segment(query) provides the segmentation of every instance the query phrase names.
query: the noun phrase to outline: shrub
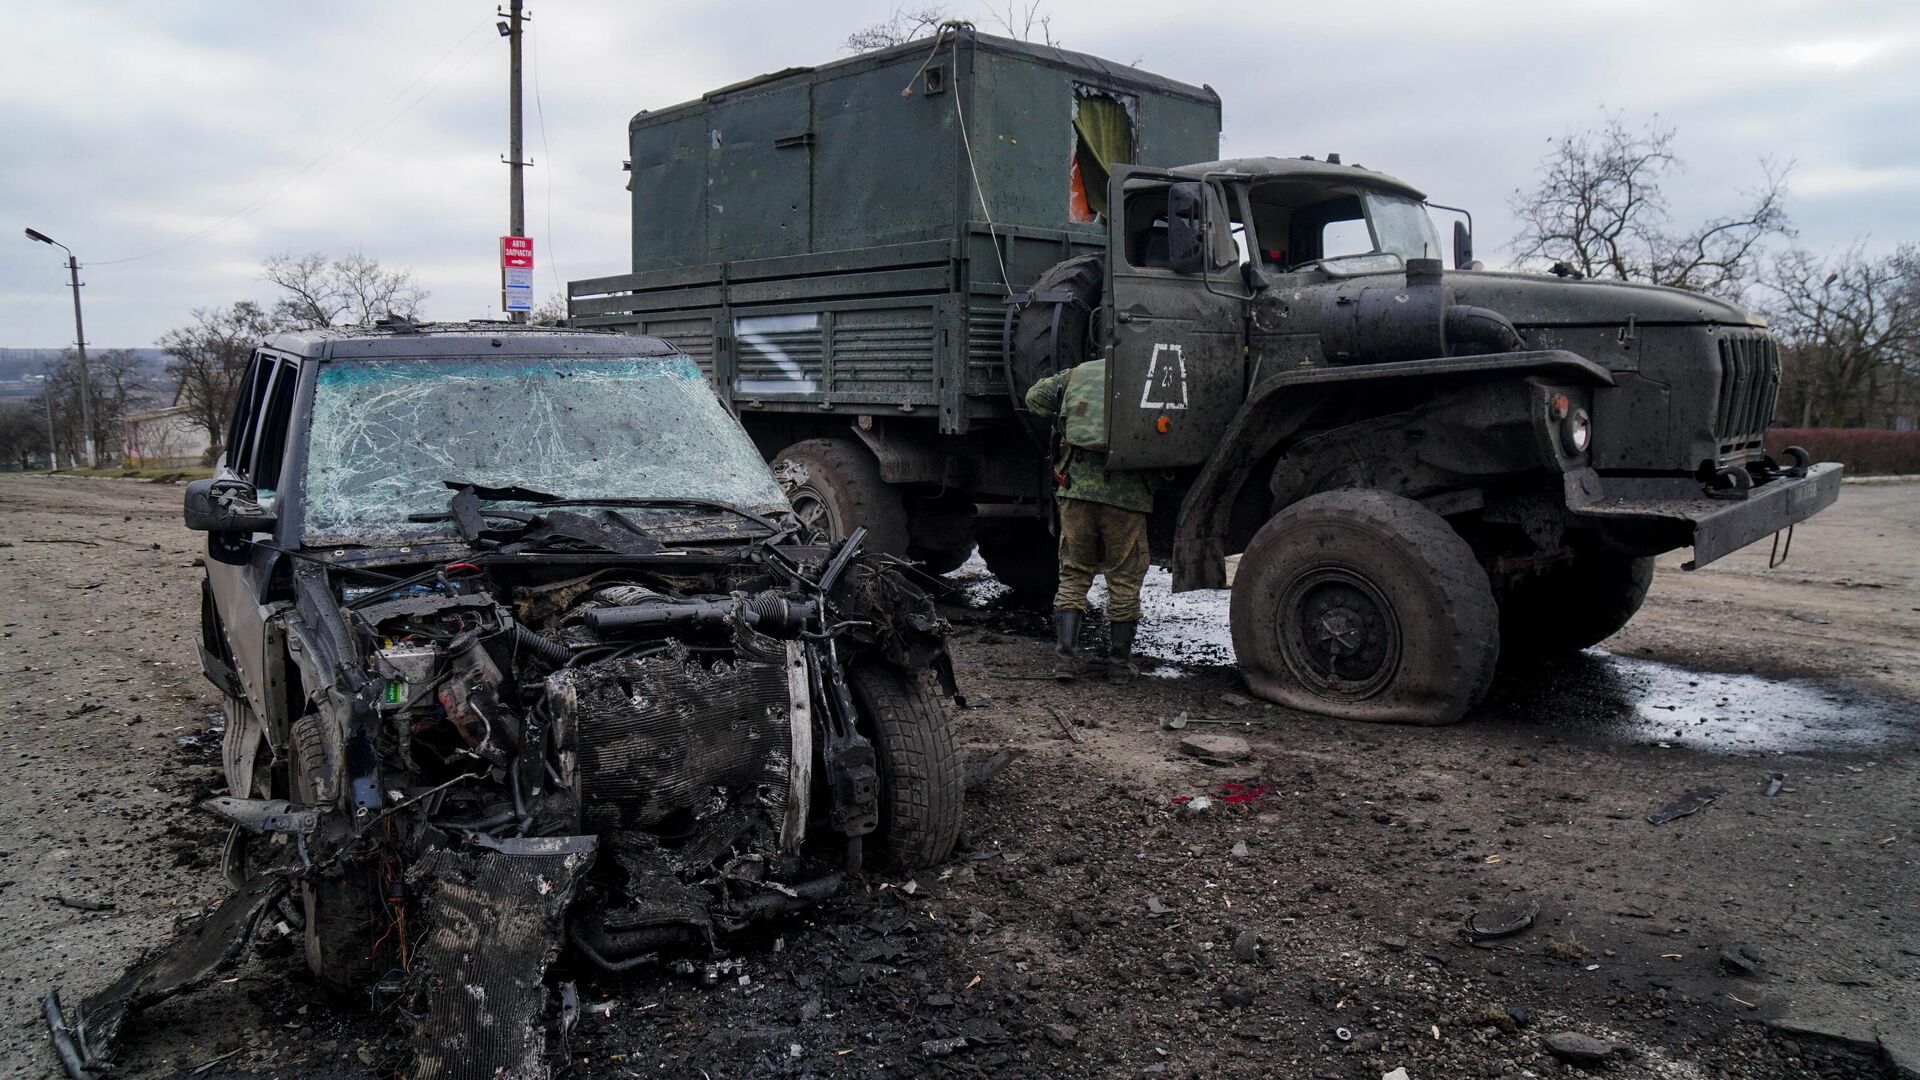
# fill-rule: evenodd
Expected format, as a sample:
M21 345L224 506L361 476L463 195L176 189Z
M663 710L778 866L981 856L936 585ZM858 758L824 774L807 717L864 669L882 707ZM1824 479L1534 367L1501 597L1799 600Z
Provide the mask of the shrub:
M1769 432L1766 440L1769 453L1778 456L1789 444L1805 448L1815 461L1838 461L1844 464L1849 475L1920 475L1920 431L1899 432L1871 429L1775 428Z

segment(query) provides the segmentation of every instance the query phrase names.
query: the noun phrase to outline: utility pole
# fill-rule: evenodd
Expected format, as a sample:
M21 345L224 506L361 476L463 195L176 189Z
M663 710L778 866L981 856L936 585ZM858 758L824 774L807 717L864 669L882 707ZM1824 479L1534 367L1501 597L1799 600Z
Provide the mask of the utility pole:
M60 247L67 252L76 326L76 344L83 432L83 451L89 468L98 468L98 463L93 428L89 376L82 313L77 259L65 245L32 228L26 228L25 233L29 239Z
M510 217L509 236L525 236L524 204L522 106L522 76L523 0L509 0L507 20L499 25L502 34L509 39L510 63L509 107L510 113ZM528 314L516 311L508 314L513 323L526 323Z

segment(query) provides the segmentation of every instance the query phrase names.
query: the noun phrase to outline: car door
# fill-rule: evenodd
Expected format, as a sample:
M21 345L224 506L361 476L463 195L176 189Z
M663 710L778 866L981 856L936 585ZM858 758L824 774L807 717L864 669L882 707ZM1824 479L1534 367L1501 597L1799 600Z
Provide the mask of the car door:
M1197 465L1209 457L1245 397L1245 303L1228 204L1221 184L1192 182L1154 169L1119 168L1112 181L1105 329L1110 347L1108 370L1108 465L1118 468L1158 468ZM1175 267L1170 242L1181 230L1198 234L1205 250L1200 267Z
M254 483L263 506L273 510L299 371L296 359L263 349L255 352L237 392L234 416L228 430L228 445L216 469L216 476ZM272 546L250 543L240 562L206 559L207 577L230 660L256 716L269 716L264 698L266 605L262 601L264 587L279 556ZM272 537L256 533L254 541Z

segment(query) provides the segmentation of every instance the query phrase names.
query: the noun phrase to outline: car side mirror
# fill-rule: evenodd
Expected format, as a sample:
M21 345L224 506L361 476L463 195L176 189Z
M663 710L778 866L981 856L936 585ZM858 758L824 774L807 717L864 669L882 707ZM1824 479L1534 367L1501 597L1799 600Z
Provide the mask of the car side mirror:
M1465 222L1455 221L1453 227L1453 255L1455 268L1463 270L1474 269L1472 235Z
M1172 271L1183 274L1197 274L1205 271L1207 262L1204 191L1202 183L1181 181L1170 186L1167 193L1168 251L1168 266Z
M228 478L194 480L187 485L184 498L184 518L187 529L223 536L243 537L248 534L273 531L277 522L277 515L259 506L256 486L243 480Z

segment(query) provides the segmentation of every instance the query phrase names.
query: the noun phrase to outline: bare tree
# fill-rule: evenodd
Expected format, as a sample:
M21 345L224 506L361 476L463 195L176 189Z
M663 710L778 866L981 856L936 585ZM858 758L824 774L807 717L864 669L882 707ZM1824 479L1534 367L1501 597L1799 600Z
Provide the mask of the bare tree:
M938 3L914 8L897 7L886 19L850 33L843 42L843 50L849 53L859 53L900 45L928 35L951 17L948 10Z
M287 252L269 257L263 265L263 276L286 293L273 307L273 319L280 326L298 329L350 325L368 326L387 315L416 318L429 293L414 282L410 271L386 269L377 261L357 252L335 260L317 252L296 256Z
M554 291L536 305L528 314L528 323L537 326L566 326L570 315L567 297L562 293Z
M1798 417L1799 426L1884 426L1899 410L1901 393L1920 375L1920 245L1904 245L1888 256L1868 259L1857 245L1838 256L1822 257L1795 248L1772 261L1764 280L1769 318L1782 343L1785 374L1783 412Z
M48 446L44 412L32 403L0 407L0 461L22 470L32 468L37 461L47 455Z
M1044 0L1005 0L1000 7L986 2L990 20L1004 30L1009 37L1057 48L1061 43L1052 32L1052 14L1044 9Z
M1784 206L1788 168L1763 159L1761 183L1744 194L1745 204L1741 210L1684 229L1673 226L1663 184L1685 167L1674 151L1675 129L1655 117L1639 130L1629 130L1620 114L1612 114L1597 128L1580 130L1558 140L1556 147L1542 162L1535 187L1514 192L1508 203L1521 223L1512 247L1520 263L1563 263L1582 276L1648 282L1725 295L1737 295L1756 274L1763 240L1792 234Z
M143 363L137 354L124 349L111 349L90 355L88 386L93 441L103 460L111 460L122 452L124 415L142 402L149 389ZM38 406L43 423L42 443L46 442L44 429L47 401L52 401L55 452L79 456L87 438L82 429L81 383L76 352L70 348L42 367L42 387Z
M855 31L846 37L843 47L846 52L856 53L891 47L929 36L943 24L956 18L944 4L928 4L916 7L896 7L887 19ZM1008 36L1056 47L1061 44L1052 31L1053 15L1046 9L1045 0L1000 0L998 6L991 0L978 0L987 13L987 22L997 27Z
M207 431L215 456L223 447L235 392L252 350L274 329L266 312L253 301L238 301L229 308L195 309L192 325L171 330L161 336L158 343L170 358L166 371L176 380L176 404L187 406L190 421Z

